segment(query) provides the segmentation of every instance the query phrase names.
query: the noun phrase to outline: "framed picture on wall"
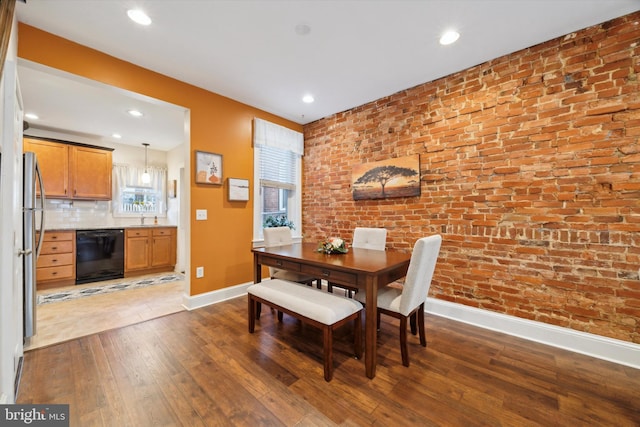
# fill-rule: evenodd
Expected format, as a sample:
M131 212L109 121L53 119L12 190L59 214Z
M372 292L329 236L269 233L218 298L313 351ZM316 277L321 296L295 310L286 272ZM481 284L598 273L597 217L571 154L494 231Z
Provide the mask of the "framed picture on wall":
M196 165L195 169L196 171L195 182L199 184L222 185L223 181L222 166L222 155L218 154L201 151L195 151L196 157L195 161Z
M229 201L249 201L249 180L245 179L232 178L228 178L228 197Z
M397 197L408 197L420 195L420 172L419 155L415 155L356 165L352 171L352 194L354 200L377 199L383 199Z

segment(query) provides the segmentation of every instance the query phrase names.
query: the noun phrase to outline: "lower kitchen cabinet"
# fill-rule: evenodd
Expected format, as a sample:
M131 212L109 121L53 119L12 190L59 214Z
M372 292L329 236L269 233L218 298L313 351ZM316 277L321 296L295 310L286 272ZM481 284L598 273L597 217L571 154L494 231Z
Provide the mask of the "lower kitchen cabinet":
M125 269L125 275L130 272L149 269L151 267L150 262L150 229L142 229L134 228L134 229L125 229Z
M129 277L144 274L168 271L173 271L176 261L176 254L177 236L175 227L141 227L137 228L129 228L125 230L125 276Z
M36 281L38 289L54 286L70 285L75 284L75 265L76 259L75 236L75 231L46 231L44 235L41 251L37 261L36 270Z

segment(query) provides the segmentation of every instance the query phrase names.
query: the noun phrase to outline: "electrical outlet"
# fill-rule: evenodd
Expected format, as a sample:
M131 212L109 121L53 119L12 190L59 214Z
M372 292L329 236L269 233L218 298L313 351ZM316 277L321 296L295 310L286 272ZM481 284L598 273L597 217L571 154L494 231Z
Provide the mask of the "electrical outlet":
M207 210L205 209L197 209L196 212L196 220L207 220Z
M196 278L202 278L204 275L204 267L197 267L196 270Z

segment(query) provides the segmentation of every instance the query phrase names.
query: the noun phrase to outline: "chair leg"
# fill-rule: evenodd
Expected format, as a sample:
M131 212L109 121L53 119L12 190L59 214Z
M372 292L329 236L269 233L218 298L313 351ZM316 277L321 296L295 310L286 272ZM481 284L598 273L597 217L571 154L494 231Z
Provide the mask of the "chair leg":
M425 329L424 308L424 303L419 306L417 314L418 322L418 326L420 338L420 342L423 347L426 347L427 344L426 339Z
M416 312L413 312L410 316L410 327L412 335L416 335L417 333L416 316Z
M381 319L381 315L379 311L377 313L377 331L380 331Z
M260 302L256 302L255 314L255 318L258 319L260 318L261 310L261 304Z
M360 359L362 356L362 329L361 325L362 319L362 311L360 311L354 321L354 347L355 355L356 359Z
M256 303L251 297L251 295L248 295L248 327L249 333L253 333L255 329L256 312ZM259 318L259 313L258 316Z
M280 323L282 323L283 319L283 312L281 311L277 311L277 318Z
M331 381L333 373L333 364L332 341L333 343L332 333L333 331L331 326L324 325L323 329L324 353L324 378L327 382Z
M321 279L317 279L316 284L317 289L322 289L322 281Z
M408 346L407 343L407 317L402 316L400 320L400 344L401 348L402 362L405 367L409 366Z
M333 293L333 284L330 282L328 282L328 284L327 289L329 293Z

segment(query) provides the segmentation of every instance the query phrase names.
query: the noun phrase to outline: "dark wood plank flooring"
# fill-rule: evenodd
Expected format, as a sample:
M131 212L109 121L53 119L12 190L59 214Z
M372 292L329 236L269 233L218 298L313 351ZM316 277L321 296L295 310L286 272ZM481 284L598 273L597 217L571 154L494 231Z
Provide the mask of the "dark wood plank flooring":
M323 380L322 332L287 316L279 325L274 312L265 309L253 335L247 333L246 298L242 297L190 312L182 312L27 352L18 403L70 403L71 426L368 426L640 426L640 371L427 314L427 348L420 347L418 338L409 335L410 368L402 367L396 320L384 316L379 337L377 377L371 381L365 377L363 361L352 358L351 328L336 332L334 348L335 374L330 384Z

